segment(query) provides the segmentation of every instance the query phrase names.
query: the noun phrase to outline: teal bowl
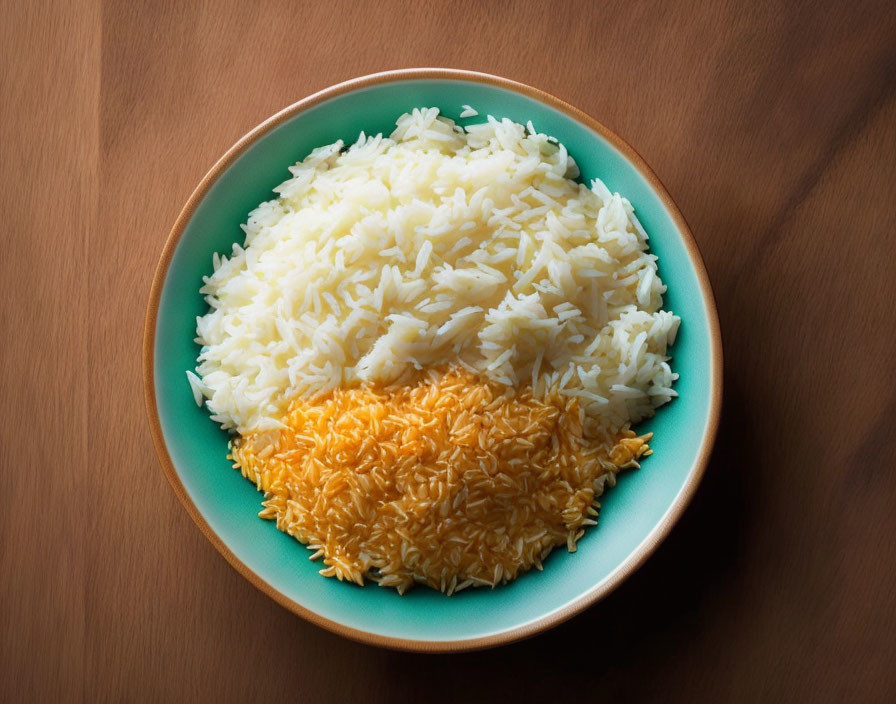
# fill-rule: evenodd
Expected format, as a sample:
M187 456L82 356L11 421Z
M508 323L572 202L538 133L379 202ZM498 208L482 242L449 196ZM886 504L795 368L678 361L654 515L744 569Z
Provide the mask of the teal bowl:
M162 253L148 304L144 345L144 381L150 427L166 477L196 523L220 552L242 575L286 608L327 629L359 641L406 650L451 651L488 647L526 637L566 620L609 593L638 568L665 537L690 500L703 473L716 432L721 402L722 355L717 315L706 271L687 225L659 180L632 148L592 118L540 90L494 76L454 70L422 69L382 73L343 83L306 98L268 119L236 143L204 177L179 216ZM194 344L196 318L206 311L198 291L202 276L212 272L212 253L228 251L234 241L243 241L240 225L257 204L272 197L271 190L289 176L287 169L315 147L342 139L353 142L360 131L389 133L399 115L419 106L435 106L462 125L481 120L487 114L533 124L562 141L575 158L585 179L598 177L631 200L659 258L659 271L668 288L665 307L681 316L681 329L672 351L679 397L638 428L639 432L654 431L653 452L638 471L627 472L605 496L599 524L587 531L574 555L560 548L549 557L543 572L533 571L495 590L471 589L450 597L421 586L404 595L370 584L364 588L319 576L304 547L257 516L262 496L226 460L228 437L193 400L184 370L193 369L199 348ZM476 107L481 118L459 119L464 103Z

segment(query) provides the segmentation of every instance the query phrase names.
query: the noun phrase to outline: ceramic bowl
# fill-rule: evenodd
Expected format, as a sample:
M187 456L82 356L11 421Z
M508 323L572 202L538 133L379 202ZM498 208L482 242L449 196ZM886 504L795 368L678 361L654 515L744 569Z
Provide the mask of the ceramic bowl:
M690 501L703 472L716 432L721 399L722 356L717 314L705 268L685 221L657 177L631 147L591 117L540 90L494 76L454 70L422 69L381 73L340 84L301 100L265 121L240 140L214 165L188 200L165 245L151 291L145 328L144 373L149 422L163 469L174 490L200 529L237 571L286 608L320 626L362 642L409 650L447 651L489 647L525 637L562 622L607 595L637 569L664 538ZM184 370L193 369L199 349L194 342L196 319L207 307L198 293L202 276L211 273L213 252L224 252L243 238L240 226L255 205L272 197L271 189L289 177L288 168L315 147L342 139L351 143L361 131L389 133L398 115L420 106L435 106L462 125L481 120L488 114L534 125L565 143L586 180L597 176L632 202L659 259L659 271L668 288L664 306L682 317L680 332L672 351L679 396L637 430L654 432L653 453L639 470L622 474L616 487L603 496L600 523L587 531L574 555L560 548L548 558L543 572L532 571L510 584L493 589L470 589L450 597L421 586L404 595L370 584L364 588L320 577L304 546L256 516L262 496L226 460L228 437L193 400ZM475 107L482 117L459 119L464 103Z

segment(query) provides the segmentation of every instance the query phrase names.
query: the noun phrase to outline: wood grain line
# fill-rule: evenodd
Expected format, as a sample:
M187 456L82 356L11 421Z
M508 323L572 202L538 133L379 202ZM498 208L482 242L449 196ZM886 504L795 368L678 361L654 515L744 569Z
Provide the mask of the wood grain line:
M872 72L877 80L869 85L864 94L841 122L815 158L805 166L802 174L770 219L770 226L759 239L748 258L729 284L736 289L742 277L755 271L769 255L773 248L769 246L795 216L798 210L833 166L839 154L851 146L853 142L884 107L896 92L896 49L886 55L878 67L874 67Z

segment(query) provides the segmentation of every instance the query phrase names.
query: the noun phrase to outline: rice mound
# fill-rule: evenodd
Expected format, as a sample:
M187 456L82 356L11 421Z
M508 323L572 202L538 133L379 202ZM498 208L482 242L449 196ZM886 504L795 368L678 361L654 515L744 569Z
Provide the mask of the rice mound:
M211 310L197 320L198 365L187 376L197 403L206 405L215 421L232 433L230 460L266 494L261 515L308 546L325 565L320 574L360 583L370 579L403 592L417 581L447 592L505 582L540 563L554 547L565 544L570 551L597 515L597 499L619 471L649 453L649 434L638 438L630 428L676 395L668 353L680 319L663 308L664 287L645 233L628 201L596 179L587 188L562 143L527 126L493 118L462 128L431 107L400 116L390 137L361 135L350 147L340 141L317 149L289 170L293 176L275 189L278 196L250 212L243 245L234 244L230 256L214 255L214 271L200 289Z
M665 287L657 275L656 257L647 252L647 238L628 201L595 180L590 188L575 181L579 169L562 144L528 126L494 118L462 129L430 107L401 116L390 138L362 136L349 148L340 141L316 150L289 170L293 176L275 189L280 197L262 204L247 218L245 245L234 244L231 257L214 255L214 272L200 288L211 310L197 320L197 343L202 346L196 373L187 373L198 401L204 400L216 422L239 433L279 427L290 402L342 387L412 383L426 369L441 365L462 366L487 381L515 388L529 382L538 395L553 389L579 400L585 414L585 434L618 429L652 415L655 408L676 395L666 349L674 340L680 319L661 308Z
M471 371L433 370L417 384L389 389L339 389L314 400L295 400L283 422L287 429L252 432L232 442L231 457L244 476L255 482L266 497L261 517L276 520L277 527L312 549L311 559L323 558L322 575L363 584L366 578L403 593L417 581L450 594L471 586L495 586L541 564L554 547L564 545L573 552L587 525L594 525L604 484L614 485L616 472L649 453L648 436L637 437L627 429L606 444L585 441L578 400L553 391L543 398L535 397L527 384L517 392L495 382L483 383Z

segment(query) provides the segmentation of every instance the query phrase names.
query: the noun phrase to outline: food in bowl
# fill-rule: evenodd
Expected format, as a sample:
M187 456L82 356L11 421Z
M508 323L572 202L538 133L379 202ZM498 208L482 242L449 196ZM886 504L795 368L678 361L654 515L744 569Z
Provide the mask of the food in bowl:
M680 319L662 307L665 289L631 204L596 179L588 189L563 145L532 126L492 118L463 128L430 107L400 116L390 137L363 135L350 147L341 141L317 149L289 170L293 176L275 189L279 197L255 208L244 227L246 238L227 256L217 256L201 290L211 310L197 321L198 366L187 374L196 398L232 436L230 459L265 495L261 515L306 545L325 564L320 573L361 584L368 579L403 592L417 582L451 593L473 586L496 586L536 566L559 544L573 552L586 527L595 523L601 492L615 483L615 474L649 454L649 435L638 436L631 428L676 395L668 348L674 341Z

